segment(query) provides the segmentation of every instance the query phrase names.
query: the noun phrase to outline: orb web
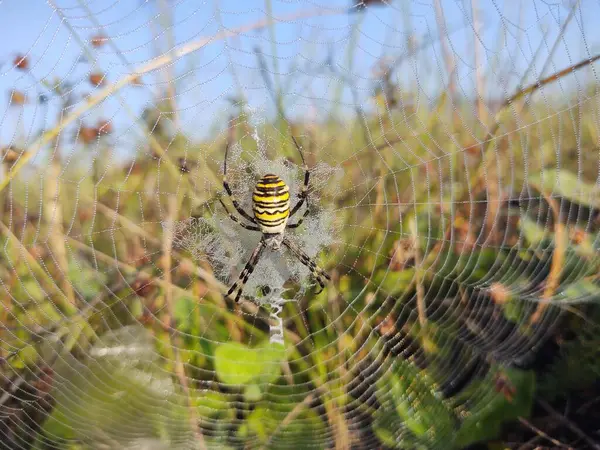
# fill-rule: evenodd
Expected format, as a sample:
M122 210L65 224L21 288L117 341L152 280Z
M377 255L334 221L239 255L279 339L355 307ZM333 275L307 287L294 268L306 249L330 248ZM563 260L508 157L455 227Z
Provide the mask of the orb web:
M561 416L548 404L573 389L597 384L599 228L597 46L593 2L499 2L492 0L411 2L369 1L317 3L304 0L255 3L170 1L99 3L71 0L48 3L34 12L0 3L0 25L13 36L1 46L0 81L5 101L0 120L1 177L0 448L462 448L479 441L506 439L502 425L519 423L518 438L561 442L527 420L536 405ZM226 297L262 236L232 221L219 200L242 222L222 184L225 150L229 142L227 178L240 207L252 215L252 189L262 174L275 173L289 185L292 205L299 199L306 165L310 171L308 202L291 221L310 209L301 226L284 234L331 277L321 293L309 268L285 248L265 252L248 278L239 304ZM586 425L571 425L590 411L592 399L565 421L571 446L598 445Z
M233 284L249 259L250 255L257 245L261 235L255 231L245 229L231 219L225 209L217 203L216 207L210 207L204 216L162 225L173 230L175 246L187 251L198 260L207 260L217 276L225 284ZM321 162L313 167L308 168L310 180L308 195L309 201L296 216L290 218L289 224L303 222L301 227L284 234L311 257L335 243L335 229L341 226L335 223L332 209L326 206L334 201L336 193L332 188L343 177L342 170ZM267 173L277 174L289 188L293 208L299 200L306 171L288 159L280 157L274 160L268 158L265 144L261 139L257 128L251 135L258 148L253 151L244 151L240 145L232 145L228 152L230 160L227 165L227 177L234 197L244 211L252 217L252 193L257 180ZM302 288L296 296L304 293L305 288L313 284L310 269L292 254L279 250L266 249L243 288L250 293L262 292L260 303L268 303L270 298L282 301L281 295L288 290L284 288L285 282L293 278ZM234 209L230 208L232 213L245 223L249 222ZM221 199L231 204L231 199L224 191ZM322 201L322 195L328 195L327 203Z

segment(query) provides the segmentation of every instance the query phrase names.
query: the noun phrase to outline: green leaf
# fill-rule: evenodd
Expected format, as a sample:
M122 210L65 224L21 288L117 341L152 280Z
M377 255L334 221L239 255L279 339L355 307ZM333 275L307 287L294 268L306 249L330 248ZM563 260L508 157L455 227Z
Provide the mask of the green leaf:
M322 437L325 430L325 426L323 422L315 412L311 410L303 410L297 418L284 426L280 425L284 419L291 411L292 409L280 411L270 408L262 407L258 407L248 416L246 422L238 429L238 436L248 438L246 437L255 436L263 443L270 441L269 448L281 448L288 447L290 443L294 443L294 449L322 448ZM294 405L287 405L292 408Z
M22 369L29 365L34 364L38 356L38 353L36 349L33 345L28 345L20 349L17 356L11 359L11 367L18 369Z
M41 288L39 282L35 279L29 278L23 282L23 289L27 294L25 295L31 296L32 299L38 301L44 299L44 293Z
M173 448L170 444L179 439L191 438L192 434L189 423L189 408L180 402L171 379L163 373L146 364L145 370L127 365L111 362L112 358L99 357L88 361L87 365L81 365L76 368L69 368L57 389L55 394L56 406L42 428L42 432L49 441L59 442L63 439L111 440L113 448L127 448L128 430L133 416L136 421L136 433L148 439L161 441L169 448Z
M384 292L395 293L406 290L413 280L415 276L415 268L408 268L401 271L391 271L386 268L385 270L379 270L375 275L373 281L375 286L379 286Z
M374 414L379 417L380 424L390 422L389 415L395 415L401 422L417 439L430 448L436 448L442 443L446 443L445 448L452 449L451 440L455 432L455 419L451 410L436 393L435 387L432 381L424 372L420 371L409 362L399 361L388 374L378 382L379 394L384 396L386 402L392 402L394 410L379 410ZM387 429L393 433L397 433L398 429ZM385 430L379 430L384 436Z
M133 317L140 317L143 315L144 311L144 307L143 303L140 298L141 297L136 296L131 299L131 304L130 309L132 318Z
M189 333L191 333L197 324L194 323L194 310L197 306L197 302L191 297L184 296L179 298L175 301L174 308L174 317L177 323L177 326L179 330Z
M563 290L563 295L567 297L568 300L574 301L585 301L593 299L600 300L600 286L599 286L591 281L582 279L574 283L570 284L567 288Z
M100 272L95 271L93 267L80 260L78 262L70 261L68 268L68 276L70 281L73 285L77 292L88 298L92 298L102 291L105 285L106 279L106 275Z
M500 433L502 424L515 419L521 416L528 417L531 411L535 386L535 374L531 371L523 371L516 369L502 369L504 375L515 390L515 394L511 402L502 393L494 392L491 400L483 405L480 411L473 411L473 414L466 418L457 434L456 443L459 448L463 448L474 442L495 439ZM489 379L478 384L478 390L491 389L493 382ZM484 386L487 381L488 386Z
M74 439L76 436L74 429L69 423L67 416L65 416L60 408L48 417L43 427L44 433L56 438L69 439Z
M392 427L381 426L378 422L375 422L373 426L375 434L380 441L385 444L391 447L395 446L397 444L395 434L388 428Z
M526 239L530 244L534 245L538 244L543 241L548 237L548 234L544 228L538 225L538 223L529 218L525 216L520 219L520 227Z
M254 402L259 401L262 397L262 393L259 385L253 384L249 384L251 385L247 385L246 389L244 391L244 397L246 401L250 402Z
M247 431L251 431L258 436L259 439L264 442L267 439L268 435L267 425L271 418L270 413L267 409L263 408L257 408L251 413L247 419Z
M66 338L64 344L64 351L71 351L78 342L82 335L94 336L94 332L89 323L85 318L79 316L72 319L72 322L66 326L70 331L66 334Z
M225 395L221 393L212 391L208 391L203 396L194 397L193 404L197 409L198 413L201 417L209 418L218 415L222 415L222 413L229 410L230 404Z
M508 320L517 324L522 323L523 319L526 309L526 304L521 300L512 298L503 305L503 309L504 317Z
M594 184L584 182L575 174L566 170L561 170L551 169L542 171L541 173L530 178L531 181L549 194L557 194L562 197L581 205L600 207L600 189Z
M54 323L57 323L64 319L64 315L58 311L56 306L53 302L49 301L44 301L39 304L38 310L41 317Z
M215 352L215 368L218 376L224 383L239 385L247 384L255 380L266 382L272 381L278 378L280 373L280 363L285 357L284 349L278 345L271 345L267 343L253 349L238 343L228 343L220 345Z

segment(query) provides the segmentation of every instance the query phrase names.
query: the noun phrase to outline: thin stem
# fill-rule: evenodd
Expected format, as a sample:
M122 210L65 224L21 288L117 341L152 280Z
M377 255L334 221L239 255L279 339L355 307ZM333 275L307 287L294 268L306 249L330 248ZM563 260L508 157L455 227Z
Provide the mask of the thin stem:
M540 186L531 185L540 192L545 199L552 210L554 222L554 237L555 245L552 257L550 271L546 280L542 298L535 311L530 318L530 324L534 324L538 322L552 299L560 282L560 277L563 269L566 249L568 244L565 226L561 221L560 212L560 208L556 201L540 187Z
M455 62L451 51L448 44L448 34L447 27L442 6L441 5L440 0L434 0L436 19L439 31L440 40L442 45L443 55L446 67L447 74L449 78L448 90L450 97L451 103L453 103L455 99L454 91L455 91L454 81L455 77Z
M587 442L592 449L600 450L600 444L589 436L578 427L578 426L563 415L557 412L550 404L543 400L539 399L536 401L548 412L581 438Z
M353 23L349 41L346 50L346 69L348 76L351 76L355 52L359 35L360 27L364 19L365 15L361 14L355 22ZM342 103L341 100L343 89L344 77L340 77L335 90L333 103L335 108L332 112L332 116L334 119L337 115L337 108Z
M473 35L474 57L476 84L476 97L477 119L483 124L485 124L486 120L485 102L483 97L484 93L484 82L481 65L481 54L480 31L480 27L478 3L478 0L471 0L471 6L473 21Z
M27 261L29 270L33 273L36 273L40 275L40 279L46 280L51 287L60 295L57 295L57 304L61 307L63 311L69 315L76 311L76 307L69 299L56 283L52 277L40 266L38 262L27 250L23 245L23 244L3 222L0 222L0 229L7 237L9 241L16 245L20 252L20 255L24 256L25 260Z
M169 64L166 65L165 74L168 96L174 123L176 129L179 129L179 118L176 100L176 87L173 80L173 73L172 73L174 65L169 60ZM165 0L160 0L159 3L160 15L164 17L165 21L162 27L167 29L167 48L166 55L172 58L171 52L175 47L175 40L173 32L173 23L169 3Z
M529 422L529 421L522 417L519 417L519 421L528 428L534 432L539 436L547 440L560 448L565 448L570 449L571 447L555 439L540 429Z
M268 26L270 37L271 48L274 79L274 88L277 107L278 111L283 111L283 100L282 96L277 51L277 44L275 28L276 23L273 19L272 2L271 0L265 0L266 12L269 22L269 26ZM278 120L282 120L281 116Z

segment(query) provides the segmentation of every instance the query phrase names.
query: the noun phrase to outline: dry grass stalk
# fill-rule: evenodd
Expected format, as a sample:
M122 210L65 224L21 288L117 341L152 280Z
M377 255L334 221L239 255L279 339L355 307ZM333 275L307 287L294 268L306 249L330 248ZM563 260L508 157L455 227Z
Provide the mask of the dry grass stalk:
M0 220L0 229L5 236L19 249L19 253L24 257L32 272L38 275L38 279L48 293L56 293L57 303L61 306L63 310L70 313L75 311L72 304L68 302L65 294L56 283L56 281L40 266L38 262L25 248L22 243L4 223Z
M455 101L455 63L453 55L448 43L448 32L442 6L440 0L435 0L434 4L437 24L439 30L439 34L447 73L449 78L448 83L448 90L451 102Z
M568 238L564 223L560 223L560 210L556 200L542 190L541 186L534 186L543 196L552 210L554 221L554 238L555 246L552 257L550 272L546 280L542 298L535 311L530 318L530 324L533 325L537 323L547 308L558 287L560 282L560 278L564 264L565 254L568 243Z
M167 227L163 235L162 246L162 262L163 278L165 282L163 288L167 314L165 320L168 329L171 330L174 325L173 319L174 315L172 271L172 248L174 235L173 231L173 227ZM178 348L186 347L180 340L179 333L173 338L170 333L169 338L172 351L175 357L175 373L186 396L188 403L188 407L190 414L190 423L200 449L206 448L203 436L198 425L198 418L195 409L192 404L187 376L183 362ZM167 222L172 223L176 220L179 208L179 198L175 195L169 195L167 199Z
M483 76L481 72L481 57L480 32L480 27L478 1L476 0L471 0L471 5L473 21L474 53L475 74L476 78L476 107L478 120L485 126L487 116L486 111L485 102L483 97L485 92Z
M61 185L60 176L62 171L60 155L60 138L58 134L54 140L54 153L44 178L44 187L42 195L42 199L43 205L42 210L45 221L48 228L48 245L50 249L54 263L59 273L60 285L62 291L71 305L77 306L75 294L71 281L68 275L69 269L69 263L65 243L65 239L63 225L63 216L62 205L60 199L60 193ZM58 120L60 123L60 114Z

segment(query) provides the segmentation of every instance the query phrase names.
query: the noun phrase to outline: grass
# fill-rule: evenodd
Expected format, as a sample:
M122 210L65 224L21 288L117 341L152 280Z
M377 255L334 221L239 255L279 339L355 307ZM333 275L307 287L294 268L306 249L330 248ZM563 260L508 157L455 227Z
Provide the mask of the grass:
M8 395L0 398L0 429L11 444L24 443L33 448L119 447L141 438L160 440L172 447L216 447L351 447L463 448L476 442L548 441L591 442L594 415L585 404L598 396L598 362L591 356L599 341L597 301L600 297L598 243L600 229L597 178L596 105L589 100L549 106L533 94L595 61L595 57L521 88L497 109L489 132L473 136L469 129L481 130L481 112L470 101L442 94L433 106L393 104L392 98L401 88L392 84L374 95L379 110L349 123L329 119L318 124L286 123L301 139L309 167L322 162L344 169L342 184L324 191L319 205L339 221L335 244L317 256L333 280L321 295L307 290L283 308L284 347L269 344L270 312L247 298L238 305L223 297L228 285L207 262L173 246L173 235L164 229L162 221L223 215L218 206L223 139L219 134L207 142L194 142L182 132L175 137L151 130L153 122L139 124L153 153L130 164L112 165L99 182L70 183L82 177L74 167L45 180L57 187L57 196L40 195L19 176L32 158L82 115L141 75L170 62L170 55L157 58L116 83L107 86L40 137L8 170L0 186L5 195L0 278L4 292L0 320L0 368ZM172 53L177 59L215 40L259 27L274 27L267 20L181 46ZM248 134L253 118L248 111L239 111L230 123L237 141L250 149L254 144ZM257 130L266 142L283 142L287 133L276 119ZM562 421L541 425L547 398ZM564 153L556 155L553 131L561 130ZM577 402L569 419L557 412L568 401ZM278 108L284 108L278 79L274 93ZM31 205L43 205L41 217L31 217ZM197 164L183 171L178 157ZM98 139L110 147L111 134Z

